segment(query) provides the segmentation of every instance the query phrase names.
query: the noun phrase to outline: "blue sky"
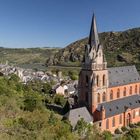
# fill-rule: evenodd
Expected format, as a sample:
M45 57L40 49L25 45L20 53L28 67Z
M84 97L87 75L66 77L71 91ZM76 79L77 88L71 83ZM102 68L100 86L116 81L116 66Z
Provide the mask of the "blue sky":
M42 47L46 46L55 47L64 47L70 43L74 41L88 36L90 28L91 20L93 12L95 13L99 32L110 31L118 31L125 30L131 28L140 27L140 0L0 0L0 46L17 48L20 47Z

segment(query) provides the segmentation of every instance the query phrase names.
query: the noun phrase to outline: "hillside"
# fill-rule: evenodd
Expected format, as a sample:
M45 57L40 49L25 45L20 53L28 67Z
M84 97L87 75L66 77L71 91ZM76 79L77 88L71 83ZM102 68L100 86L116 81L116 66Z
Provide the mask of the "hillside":
M46 48L48 47L44 48L17 48L19 49L13 48L6 48L0 47L0 63L6 63L7 60L9 64L23 66L27 66L28 68L29 64L31 66L37 64L35 65L39 64L38 65L40 64L41 65L45 63L46 59L52 56L57 52L58 52L59 48Z
M99 34L101 44L103 45L105 54L106 54L106 57L108 64L109 67L114 66L118 66L135 64L140 71L140 28L135 28L133 29L128 30L121 32L104 32ZM84 51L84 47L88 40L88 38L86 38L77 41L60 50L54 55L53 60L51 56L51 59L47 59L46 63L48 64L46 65L54 65L73 66L80 66L81 63L83 59Z

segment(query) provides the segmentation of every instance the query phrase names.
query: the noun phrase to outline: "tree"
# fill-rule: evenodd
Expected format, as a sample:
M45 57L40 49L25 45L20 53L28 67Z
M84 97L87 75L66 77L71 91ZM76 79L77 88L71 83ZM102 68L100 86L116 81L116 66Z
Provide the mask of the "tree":
M82 136L85 135L88 125L84 120L82 117L79 121L78 119L77 125L76 123L75 129L78 133L81 137Z
M54 103L58 105L64 106L66 102L66 99L65 101L64 96L57 94L54 96Z
M131 129L126 135L129 139L130 138L134 140L139 140L140 138L140 128L133 128L135 129Z
M103 135L104 140L112 140L112 135L110 131L104 131L102 135Z
M57 120L57 119L54 114L54 112L51 112L50 117L49 115L48 123L51 125L55 125Z

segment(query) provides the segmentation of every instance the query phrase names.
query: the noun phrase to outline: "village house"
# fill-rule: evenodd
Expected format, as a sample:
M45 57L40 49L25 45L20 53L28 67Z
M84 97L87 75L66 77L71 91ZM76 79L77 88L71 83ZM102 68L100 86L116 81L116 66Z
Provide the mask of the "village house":
M84 61L82 65L82 68L79 75L78 94L78 100L80 106L86 106L90 113L93 117L93 122L96 122L101 129L102 130L108 130L113 133L117 128L121 128L123 126L128 126L132 123L136 123L140 121L140 76L135 66L128 66L108 68L103 49L104 48L100 43L97 30L95 16L93 16L88 44L85 47L85 54Z

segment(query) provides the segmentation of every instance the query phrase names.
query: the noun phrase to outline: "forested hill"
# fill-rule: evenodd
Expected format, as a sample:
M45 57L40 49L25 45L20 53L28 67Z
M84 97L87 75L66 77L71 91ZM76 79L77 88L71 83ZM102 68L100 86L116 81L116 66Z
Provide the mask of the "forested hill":
M135 29L131 29L121 32L104 32L99 34L100 41L103 46L106 56L109 68L111 66L118 66L135 64L140 71L140 28L133 28ZM46 63L49 65L56 65L75 66L77 65L78 67L83 59L84 47L88 40L88 38L83 38L85 39L82 39L72 43L65 48L59 50L53 57L53 59L48 59Z

